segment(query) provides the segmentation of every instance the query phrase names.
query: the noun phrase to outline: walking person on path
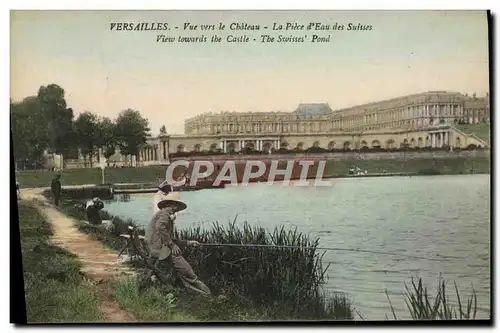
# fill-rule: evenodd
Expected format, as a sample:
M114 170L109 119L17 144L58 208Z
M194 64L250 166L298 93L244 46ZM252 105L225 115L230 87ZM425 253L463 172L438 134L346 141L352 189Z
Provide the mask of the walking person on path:
M61 193L61 189L60 174L57 174L53 179L51 185L51 189L52 195L54 199L54 205L59 206L59 202Z
M174 223L176 219L176 213L187 208L186 204L181 201L179 192L169 192L158 204L159 211L153 215L145 234L145 240L152 258L160 261L168 259L172 264L177 277L181 280L184 286L205 296L210 296L212 291L202 282L194 272L192 268L182 255L181 249L185 246L197 246L200 244L196 241L177 240L174 231Z

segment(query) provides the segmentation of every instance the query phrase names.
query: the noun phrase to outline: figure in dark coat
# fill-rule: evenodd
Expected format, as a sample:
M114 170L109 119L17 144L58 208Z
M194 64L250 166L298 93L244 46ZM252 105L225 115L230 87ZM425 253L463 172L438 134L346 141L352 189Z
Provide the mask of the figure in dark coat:
M59 204L60 197L61 193L60 173L53 178L51 185L51 190L54 200L54 205L58 206Z
M94 198L93 200L88 202L86 208L87 218L89 222L90 223L94 225L100 225L103 223L102 218L100 214L100 212L104 207L104 203L98 198Z

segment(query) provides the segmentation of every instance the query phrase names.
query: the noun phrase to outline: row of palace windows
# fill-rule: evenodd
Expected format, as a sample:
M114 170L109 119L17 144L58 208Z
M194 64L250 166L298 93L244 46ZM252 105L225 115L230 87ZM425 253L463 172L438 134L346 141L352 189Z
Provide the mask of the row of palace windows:
M271 133L282 132L286 133L301 132L320 132L332 130L357 129L371 130L394 127L396 125L407 127L418 125L417 120L405 120L387 121L377 124L371 124L361 127L354 126L361 123L356 120L334 120L333 125L329 122L302 123L296 124L283 124L280 132L280 124L273 123L271 124L261 124L252 126L236 125L231 124L227 125L216 125L214 128L215 132L210 132L206 127L204 133L220 134L221 133L251 133L266 132ZM490 118L483 115L477 114L472 121L474 123L487 123ZM455 124L463 122L470 123L469 115L473 113L466 113L466 114L453 120ZM440 124L445 123L445 118L437 118L429 117L429 124ZM201 127L197 127L195 133L199 133L204 129Z

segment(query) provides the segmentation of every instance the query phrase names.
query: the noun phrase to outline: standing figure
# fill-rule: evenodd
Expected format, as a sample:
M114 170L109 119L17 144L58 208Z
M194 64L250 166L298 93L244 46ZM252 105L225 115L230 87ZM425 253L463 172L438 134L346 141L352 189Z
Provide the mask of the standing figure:
M190 185L190 174L189 176L188 171L185 171L183 175L177 180L179 181L183 181L184 179L184 185L185 187L189 187Z
M184 286L205 296L211 296L211 291L202 281L200 281L190 265L182 255L181 248L185 246L197 246L200 244L196 241L188 241L176 239L174 229L175 214L187 208L186 204L180 201L180 197L179 192L171 192L158 203L159 211L153 215L145 234L145 241L148 247L151 258L160 261L168 259L172 264L177 277L183 282Z
M60 174L57 174L53 179L51 185L51 190L54 200L54 205L58 206L59 204L61 189Z

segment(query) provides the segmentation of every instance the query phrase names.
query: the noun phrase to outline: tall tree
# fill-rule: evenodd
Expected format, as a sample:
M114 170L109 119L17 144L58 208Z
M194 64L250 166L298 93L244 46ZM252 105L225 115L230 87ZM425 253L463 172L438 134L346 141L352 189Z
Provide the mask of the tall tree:
M106 158L108 167L109 167L109 158L116 153L116 148L117 144L116 135L116 125L113 121L106 117L104 117L100 122L100 143L99 141L100 146L103 150L103 156Z
M37 97L40 104L40 110L45 120L49 137L49 148L55 152L64 156L75 142L76 137L73 131L73 120L74 116L72 108L67 108L64 89L56 84L48 84L50 85L40 87L38 93Z
M30 158L29 144L26 136L29 131L29 115L25 112L24 112L22 103L10 103L11 122L12 142L13 140L14 159L18 168L21 164L25 167Z
M45 119L40 111L40 104L37 96L31 96L18 103L11 103L10 107L11 117L11 127L13 138L14 157L18 166L32 168L36 168L43 163L43 154L49 145L49 140L47 126Z
M136 161L138 158L140 147L146 143L146 138L149 134L150 129L148 120L142 117L139 111L137 111L130 109L121 112L116 121L116 136L117 144L122 155L129 156L136 156Z
M75 122L74 126L76 134L78 145L84 157L84 163L86 168L87 162L87 157L89 157L90 163L90 167L93 168L93 163L92 159L96 152L99 147L101 135L100 130L100 125L98 116L90 112L84 112L79 115Z

